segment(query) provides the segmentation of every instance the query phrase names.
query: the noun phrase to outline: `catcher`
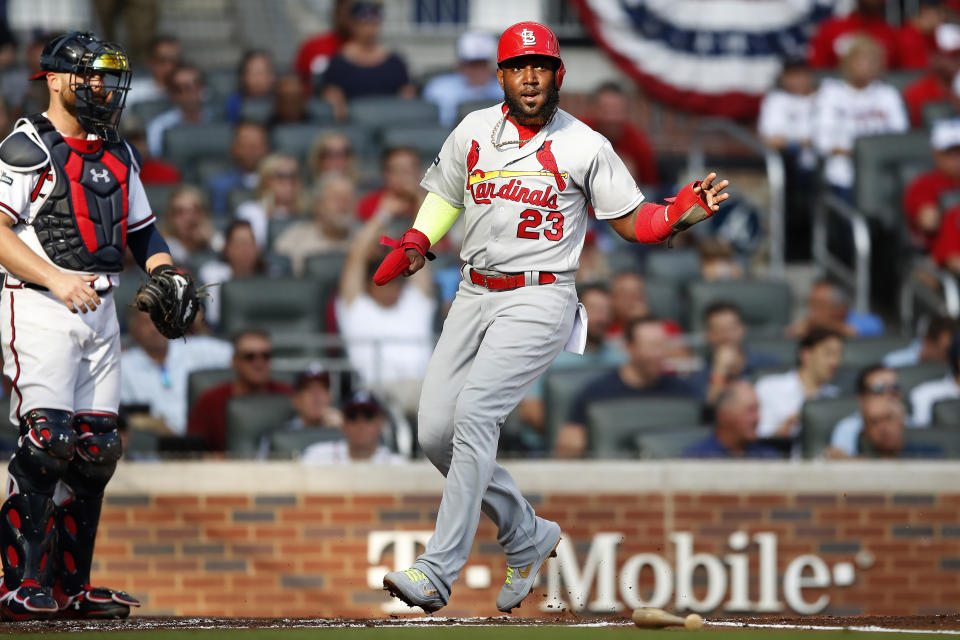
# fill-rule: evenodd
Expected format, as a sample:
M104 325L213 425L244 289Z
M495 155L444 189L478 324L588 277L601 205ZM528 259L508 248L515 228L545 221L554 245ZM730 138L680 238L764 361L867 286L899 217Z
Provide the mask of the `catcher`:
M75 32L50 40L41 53L41 71L32 79L45 81L49 94L48 110L22 118L0 146L0 260L6 274L0 299L4 372L12 380L11 421L20 428L19 446L9 464L5 500L0 510L0 554L4 578L0 590L0 616L17 620L53 616L123 618L140 602L124 592L91 586L90 571L104 490L122 453L117 427L120 379L120 336L113 295L126 247L151 278L136 300L168 338L181 337L193 321L199 300L191 278L173 268L167 245L158 232L140 178L138 153L116 133L132 74L122 48L99 40L90 33Z

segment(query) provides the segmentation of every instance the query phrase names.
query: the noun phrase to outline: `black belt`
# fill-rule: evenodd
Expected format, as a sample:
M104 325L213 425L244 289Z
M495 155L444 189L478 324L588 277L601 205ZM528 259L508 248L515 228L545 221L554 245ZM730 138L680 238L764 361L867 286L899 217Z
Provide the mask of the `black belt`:
M23 282L22 285L25 288L27 288L45 292L49 292L49 289L47 287L37 284L29 282Z

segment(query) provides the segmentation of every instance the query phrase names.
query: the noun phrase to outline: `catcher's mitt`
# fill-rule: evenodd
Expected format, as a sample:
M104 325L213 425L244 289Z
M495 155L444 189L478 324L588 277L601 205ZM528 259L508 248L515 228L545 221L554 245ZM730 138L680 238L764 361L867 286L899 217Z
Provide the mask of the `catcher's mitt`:
M148 313L152 321L161 334L169 339L180 338L190 329L198 312L200 294L191 276L169 265L160 265L151 272L149 280L140 286L135 298L135 306L140 310Z

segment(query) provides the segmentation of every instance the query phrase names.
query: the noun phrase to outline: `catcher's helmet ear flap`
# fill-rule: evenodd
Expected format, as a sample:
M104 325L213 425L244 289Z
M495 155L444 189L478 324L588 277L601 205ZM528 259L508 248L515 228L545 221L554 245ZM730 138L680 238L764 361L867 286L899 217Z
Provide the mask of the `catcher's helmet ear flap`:
M499 40L497 51L497 59L498 65L508 59L526 55L542 55L557 59L556 79L557 89L561 87L565 72L565 68L561 58L557 37L549 27L536 22L528 21L515 24L505 30Z
M101 41L91 33L78 31L54 38L45 46L41 54L41 71L31 79L43 78L48 72L72 74L71 87L75 96L77 120L85 130L109 142L120 141L117 125L124 106L131 79L131 72L128 59L122 48L118 45Z

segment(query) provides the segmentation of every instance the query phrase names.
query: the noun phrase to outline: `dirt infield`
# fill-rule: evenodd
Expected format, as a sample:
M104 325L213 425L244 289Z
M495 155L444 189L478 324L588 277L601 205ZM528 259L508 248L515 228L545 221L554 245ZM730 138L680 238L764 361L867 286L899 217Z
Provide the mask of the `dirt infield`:
M44 633L94 631L132 631L242 629L303 629L474 626L484 627L513 626L623 627L633 625L627 617L583 618L567 616L533 619L504 616L484 618L402 617L382 619L258 618L142 617L132 617L126 620L97 621L93 620L56 620L21 622L0 622L0 633ZM776 626L784 628L797 627L816 627L833 628L866 627L896 630L915 630L960 631L960 614L922 616L889 616L733 617L717 618L715 629L735 627L743 628ZM708 619L706 628L710 628L712 620Z
M948 615L908 616L827 616L788 617L766 616L718 618L717 621L741 623L745 626L764 625L776 625L804 627L808 626L823 627L876 627L901 630L917 630L960 631L960 614Z

